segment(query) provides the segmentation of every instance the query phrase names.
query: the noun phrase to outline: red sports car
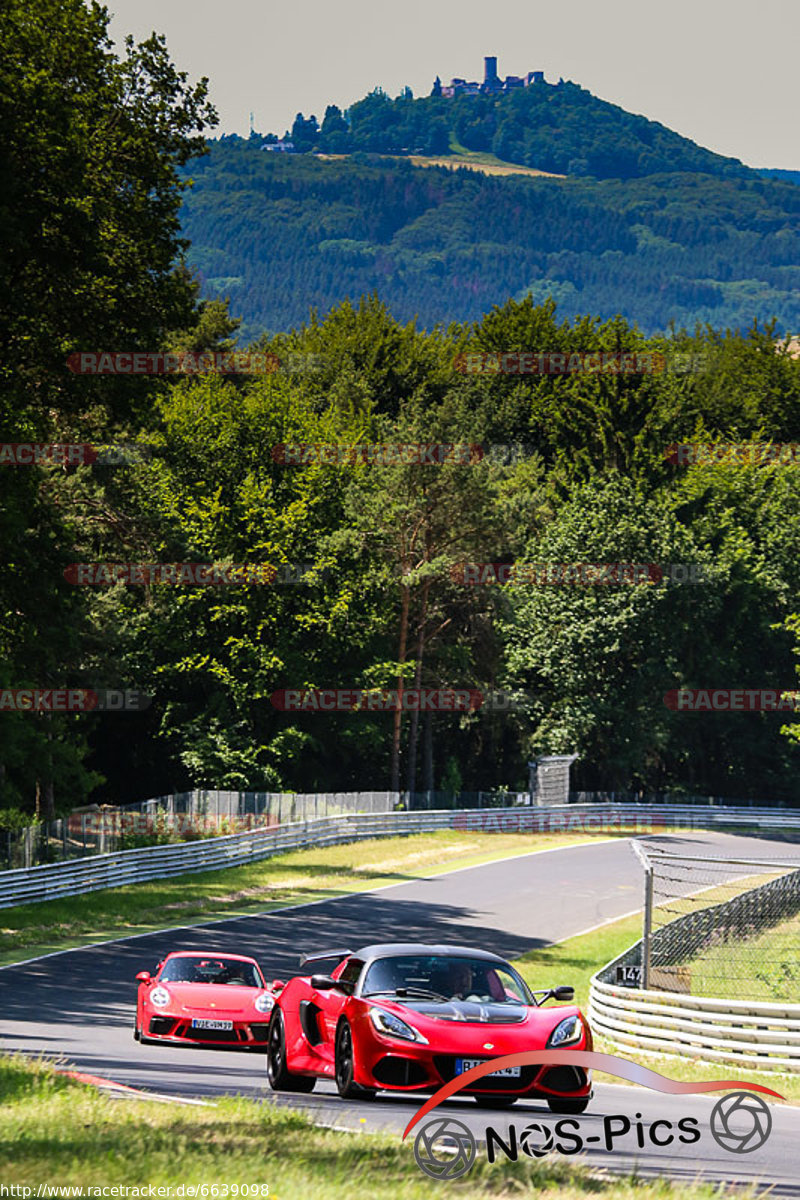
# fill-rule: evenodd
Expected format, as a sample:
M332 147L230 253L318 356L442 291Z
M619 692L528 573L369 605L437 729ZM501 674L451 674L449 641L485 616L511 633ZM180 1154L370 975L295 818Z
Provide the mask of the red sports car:
M265 1050L268 1038L269 1020L278 983L268 986L256 960L238 955L185 952L176 952L168 955L157 967L155 977L145 970L135 976L139 982L134 1038L143 1043L163 1042L201 1047L216 1047Z
M592 1049L592 1033L580 1010L570 1003L575 991L567 986L533 994L513 967L496 954L468 948L406 943L390 943L303 957L300 968L326 968L332 973L294 976L281 989L270 1018L267 1060L269 1082L274 1090L310 1092L318 1078L334 1078L341 1097L369 1099L382 1089L405 1093L430 1092L478 1064L503 1055L545 1048ZM545 1099L554 1113L581 1113L591 1098L590 1077L581 1067L566 1065L511 1067L484 1077L464 1092L486 1107L506 1107L522 1097ZM542 1007L551 998L561 1002L558 1007Z

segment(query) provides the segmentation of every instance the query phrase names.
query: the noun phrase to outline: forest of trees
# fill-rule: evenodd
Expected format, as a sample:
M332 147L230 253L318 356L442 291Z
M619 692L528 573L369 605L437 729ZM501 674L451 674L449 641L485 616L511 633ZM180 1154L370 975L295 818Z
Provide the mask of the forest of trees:
M188 261L199 271L206 297L230 297L232 311L243 318L242 337L255 338L264 330L287 331L308 319L310 307L324 313L342 299L376 291L400 321L415 319L425 329L453 320L474 321L508 298L557 299L560 314L573 319L588 311L607 318L620 314L649 334L675 325L693 329L696 323L746 330L755 315L776 317L783 332L800 330L800 188L793 182L677 172L628 180L496 178L468 170L412 166L411 162L358 153L343 161L263 152L260 139L225 138L211 142L209 155L190 164L183 174L192 180L181 213L183 231L192 243Z
M516 251L499 261L495 250L508 227L535 241L528 271L542 254L577 259L600 244L610 264L636 257L637 225L661 246L696 236L696 258L706 264L727 240L779 277L791 267L785 231L795 185L732 178L717 182L716 251L704 212L609 182L605 210L583 184L562 193L402 168L264 162L274 157L228 139L197 160L214 117L205 89L175 72L159 38L111 55L102 13L73 0L11 1L16 20L3 31L3 92L15 110L0 153L12 184L1 215L11 254L2 267L0 402L5 443L141 443L142 452L120 465L1 465L0 688L137 688L153 698L141 713L0 713L0 808L49 816L91 799L122 803L189 787L283 790L521 786L531 754L575 751L574 781L582 787L666 789L799 803L800 723L792 714L675 712L663 700L676 687L791 689L800 685L800 466L779 461L670 463L664 449L680 442L800 442L800 363L780 343L768 310L747 295L748 329L645 336L632 318L565 313L509 285ZM266 375L102 376L72 374L65 360L76 351L227 351L238 326L220 301L202 301L185 266L178 217L186 171L198 180L183 230L206 221L195 255L254 254L251 281L278 292L291 316L257 344L284 365ZM342 286L324 241L383 246L407 232L404 253L431 256L455 221L462 260L484 261L505 290L504 300L474 322L459 307L458 293L480 277L464 267L459 289L443 261L441 324L423 330L397 299L388 252L377 251L377 295ZM393 687L518 689L530 702L512 712L407 714L282 712L269 698L280 689ZM464 586L456 568L465 562L698 564L705 578L693 586ZM63 574L70 563L314 563L304 583L191 587L165 584L74 587ZM457 369L464 353L679 351L692 370L602 375L481 374ZM471 464L280 463L274 445L296 443L475 443L526 447ZM340 300L322 316L299 316L289 300L314 303L324 283ZM733 225L736 205L762 226L758 238Z

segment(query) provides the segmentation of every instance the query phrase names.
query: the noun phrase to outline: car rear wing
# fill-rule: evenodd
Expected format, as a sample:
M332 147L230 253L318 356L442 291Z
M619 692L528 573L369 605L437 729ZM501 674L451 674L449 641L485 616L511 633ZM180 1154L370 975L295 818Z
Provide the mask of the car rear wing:
M299 962L299 967L304 968L310 963L330 960L335 959L337 965L354 952L350 949L334 949L321 952L314 952L300 955Z

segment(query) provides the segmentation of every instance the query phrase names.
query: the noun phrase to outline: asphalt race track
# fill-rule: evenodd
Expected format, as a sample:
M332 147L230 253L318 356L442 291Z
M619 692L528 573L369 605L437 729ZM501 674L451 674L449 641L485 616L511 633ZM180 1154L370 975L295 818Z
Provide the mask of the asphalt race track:
M253 954L268 977L286 978L296 967L299 952L398 939L471 944L513 957L641 908L642 872L626 838L528 855L290 909L138 937L57 954L0 970L0 1046L3 1050L65 1057L76 1069L164 1095L205 1098L229 1092L264 1097L301 1108L326 1125L359 1130L379 1128L402 1131L423 1099L382 1096L368 1103L344 1103L326 1081L310 1096L274 1096L266 1084L264 1055L241 1052L141 1046L132 1040L137 970L152 969L164 954L177 948ZM638 1088L598 1084L591 1107L579 1119L581 1136L592 1141L583 1157L591 1165L613 1170L637 1168L641 1174L771 1185L777 1194L800 1196L800 1109L771 1105L773 1129L764 1147L749 1154L735 1154L720 1147L709 1133L709 1114L720 1095L675 1097ZM639 839L679 847L697 855L800 859L800 845L703 832ZM489 1124L501 1134L512 1122L519 1130L543 1117L550 1128L558 1121L543 1104L521 1102L506 1112L481 1111L471 1099L457 1099L442 1109L470 1126L480 1142ZM697 1144L638 1148L634 1122L640 1113L642 1125L696 1116L702 1136ZM633 1128L606 1150L603 1117L628 1115ZM726 1078L723 1065L708 1070L708 1078ZM754 1082L771 1083L766 1076L753 1076Z

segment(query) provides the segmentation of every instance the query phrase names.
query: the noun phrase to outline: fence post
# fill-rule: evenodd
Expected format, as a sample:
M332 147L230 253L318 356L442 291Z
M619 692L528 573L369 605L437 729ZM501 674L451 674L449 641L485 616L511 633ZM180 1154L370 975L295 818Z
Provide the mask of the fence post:
M651 964L651 942L654 874L652 865L648 863L645 870L644 889L644 919L642 953L642 988L646 990L650 987Z
M631 847L642 865L644 870L644 906L642 948L642 967L641 986L644 991L649 989L651 969L651 943L654 877L652 863L644 848L638 840L634 839L631 843Z

